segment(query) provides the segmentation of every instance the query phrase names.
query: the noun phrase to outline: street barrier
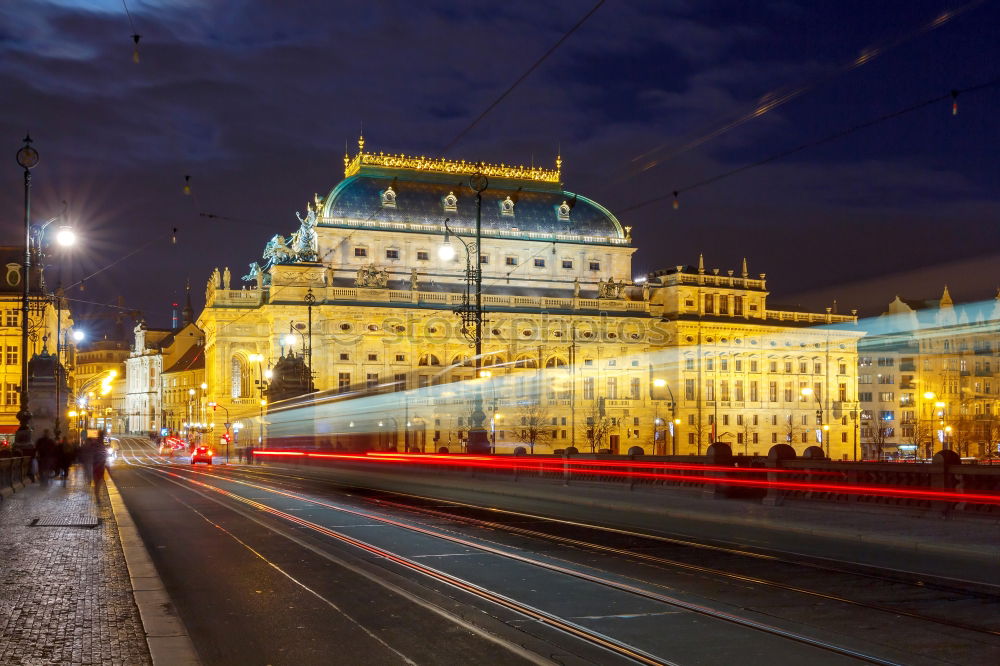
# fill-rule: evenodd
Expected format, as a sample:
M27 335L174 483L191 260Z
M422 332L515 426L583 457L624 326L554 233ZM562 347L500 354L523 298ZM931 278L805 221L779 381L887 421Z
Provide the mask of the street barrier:
M5 498L17 490L23 489L25 484L30 482L30 476L29 478L31 457L8 457L6 458L0 458L0 496Z

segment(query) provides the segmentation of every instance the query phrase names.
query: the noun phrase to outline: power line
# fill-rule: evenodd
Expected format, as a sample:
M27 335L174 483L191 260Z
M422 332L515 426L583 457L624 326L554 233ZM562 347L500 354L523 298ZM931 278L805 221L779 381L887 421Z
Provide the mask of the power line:
M507 97L512 91L528 77L603 5L606 0L599 0L596 4L585 14L556 42L498 97L467 126L454 137L444 148L441 154L444 155L461 139L470 131L487 115Z
M859 131L908 114L931 105L950 99L955 100L959 94L976 92L1000 84L1000 77L963 89L955 89L948 92L911 105L895 111L849 127L826 136L771 155L756 161L720 173L677 189L669 194L657 196L618 210L618 214L632 211L653 203L672 198L676 201L680 194L708 185L740 173L762 166L808 149L834 141Z

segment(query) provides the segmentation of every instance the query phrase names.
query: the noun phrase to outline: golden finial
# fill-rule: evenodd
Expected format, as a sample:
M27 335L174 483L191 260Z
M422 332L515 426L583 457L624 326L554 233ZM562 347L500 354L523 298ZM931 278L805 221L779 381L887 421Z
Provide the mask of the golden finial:
M561 171L561 167L562 163L561 154L557 154L556 161L556 169L557 171Z
M625 234L625 238L627 241L631 241L631 231L632 227L630 226L624 226Z
M358 145L359 153L363 153L365 141L362 133L360 136L359 134Z

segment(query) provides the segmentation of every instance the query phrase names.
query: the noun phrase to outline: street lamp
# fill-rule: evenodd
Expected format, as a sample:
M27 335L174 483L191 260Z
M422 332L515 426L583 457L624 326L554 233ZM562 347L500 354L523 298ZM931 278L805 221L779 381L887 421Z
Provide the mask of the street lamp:
M28 387L28 364L27 360L28 345L29 291L31 260L30 197L31 189L31 171L39 162L39 154L31 145L32 141L29 133L24 140L24 145L16 152L16 161L23 169L24 191L24 213L25 259L22 272L22 288L21 355L21 371L20 404L16 417L20 423L15 435L15 446L27 448L31 446L31 432L30 425L32 416L28 404L29 400Z
M480 254L482 239L482 194L488 187L488 178L478 171L469 178L469 186L476 194L476 227L474 241L471 245L458 236L466 251L466 287L462 305L455 313L461 316L463 323L463 332L473 343L475 350L475 377L479 376L482 360L482 330L483 318L482 295L482 268ZM483 399L482 386L477 383L473 399L473 407L470 417L470 424L467 451L471 453L487 453L490 447L488 437L484 427L485 413L483 409ZM451 231L445 219L445 241L439 249L439 256L446 261L454 257L454 248L450 244ZM470 303L472 286L475 290L475 304Z
M654 388L666 388L668 394L670 399L671 424L671 450L673 455L677 455L677 427L680 423L680 419L676 418L676 404L674 396L666 380L662 378L654 378L652 384ZM654 417L654 445L656 440L656 427L658 419L658 413L659 405L657 402L656 409L656 413ZM662 452L666 455L666 449ZM654 447L654 454L656 453L655 446Z
M829 432L829 426L824 423L823 412L823 407L820 396L810 387L803 387L800 392L803 397L814 396L818 407L816 411L817 424L823 432ZM829 438L825 436L821 436L824 441L821 442L826 450L826 455L828 459L830 454L829 442Z

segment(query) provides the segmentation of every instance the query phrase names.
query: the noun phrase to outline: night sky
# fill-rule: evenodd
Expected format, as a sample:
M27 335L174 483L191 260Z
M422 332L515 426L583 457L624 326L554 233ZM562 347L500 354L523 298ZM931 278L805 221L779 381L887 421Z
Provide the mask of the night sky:
M632 227L637 247L634 274L705 258L708 268L735 269L747 255L752 273L767 272L773 303L823 308L837 297L842 313L853 306L873 315L897 293L910 298L937 296L946 281L956 301L992 297L1000 278L999 84L959 96L956 116L948 99L769 164L681 193L679 210L672 210L670 192L913 104L1000 77L1000 3L951 0L792 2L610 0L446 155L452 158L551 165L561 147L565 188L598 199ZM13 157L28 129L42 158L34 173L33 218L43 221L62 210L62 200L84 239L62 266L67 284L155 241L68 294L79 301L111 303L120 295L154 325L169 325L170 307L190 277L198 310L211 267L228 265L240 276L274 233L288 234L298 226L294 213L342 179L345 140L354 152L362 122L368 149L438 156L457 134L593 6L592 0L480 2L313 2L126 0L140 40L140 64L133 64L132 29L120 0L40 0L0 3L0 142L9 158L0 167L0 208L6 244L22 242L22 174ZM712 133L790 89L801 91L784 104L708 139ZM962 10L935 29L924 29L944 11ZM873 45L872 58L855 68L848 65ZM78 301L73 308L83 315L103 308ZM192 196L183 195L184 175L191 175ZM665 199L639 209L631 206L662 195Z

